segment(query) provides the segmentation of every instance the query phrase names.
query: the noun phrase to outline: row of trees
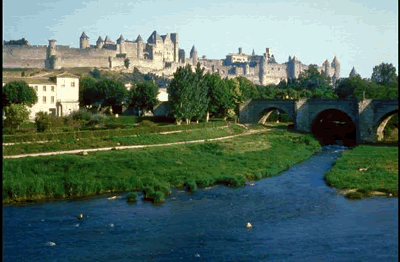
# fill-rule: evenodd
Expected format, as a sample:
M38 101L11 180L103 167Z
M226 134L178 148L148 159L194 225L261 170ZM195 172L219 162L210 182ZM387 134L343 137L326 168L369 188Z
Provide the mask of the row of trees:
M390 64L382 63L374 68L371 79L363 79L359 76L344 78L337 81L336 88L331 87L330 78L326 78L323 73L318 71L315 66L310 66L308 70L302 72L297 79L289 79L288 82L283 81L277 85L271 85L263 86L254 84L244 77L232 78L222 78L217 74L206 73L204 69L198 63L194 71L190 65L178 68L168 89L169 99L173 114L179 125L184 119L188 124L193 119L197 121L204 117L208 120L210 115L217 117L235 117L238 113L240 104L249 99L261 98L266 99L278 99L321 98L333 99L340 98L397 98L398 94L396 69ZM132 107L142 112L152 110L159 103L157 99L158 87L152 79L135 84L131 90L127 90L123 82L118 80L101 77L100 72L94 71L93 78L80 78L79 98L80 106L84 108L91 108L97 111L103 112L108 108L120 106ZM8 120L23 118L18 116L10 117L20 112L26 112L22 109L34 105L38 100L35 90L22 80L6 84L2 89L3 97L3 106Z
M86 108L93 108L97 111L103 112L108 109L122 106L133 107L142 112L152 110L159 102L157 98L158 92L158 88L153 81L146 81L136 85L136 86L129 90L127 90L123 82L112 79L108 79L96 80L92 78L82 78L80 81L80 85L79 96L80 106Z

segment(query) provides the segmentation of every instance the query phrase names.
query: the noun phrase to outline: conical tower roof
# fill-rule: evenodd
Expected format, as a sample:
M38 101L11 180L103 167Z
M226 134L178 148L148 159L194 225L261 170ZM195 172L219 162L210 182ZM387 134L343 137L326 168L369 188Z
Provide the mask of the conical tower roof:
M335 55L334 58L332 62L334 64L340 64L339 61Z
M83 32L80 38L81 39L89 39L89 37L84 33L86 32Z
M105 42L111 42L110 38L107 36L106 37L104 41Z
M191 52L197 52L197 49L196 51L194 44L191 50Z
M254 57L255 53L254 48L252 54Z
M353 67L349 75L349 77L355 77L360 75L356 72L356 71L354 67Z
M140 35L139 34L136 40L136 42L143 42L143 41Z
M125 40L122 35L117 39L117 43L121 43L122 41L126 41Z
M97 41L98 42L104 42L104 41L101 37L100 35Z
M324 65L325 65L329 66L330 64L328 60L327 58L323 64Z
M155 31L153 31L153 32L149 38L148 38L147 42L150 43L154 43L158 40L162 40L161 41L163 40L160 35L157 35L159 34Z

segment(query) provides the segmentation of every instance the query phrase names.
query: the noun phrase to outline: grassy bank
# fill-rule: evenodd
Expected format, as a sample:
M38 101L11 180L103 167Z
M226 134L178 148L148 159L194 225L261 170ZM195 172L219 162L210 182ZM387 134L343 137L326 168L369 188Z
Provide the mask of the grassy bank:
M282 130L274 130L266 132L237 137L224 141L185 145L100 152L92 153L86 156L72 155L62 155L47 157L30 157L22 159L3 159L3 204L17 203L26 200L62 198L102 193L111 191L115 192L143 190L147 199L155 201L162 201L172 187L181 187L193 192L198 187L207 187L218 183L222 183L229 186L243 186L246 180L253 180L276 175L294 164L309 158L315 151L320 149L318 142L310 135L297 134Z
M80 149L84 149L108 147L135 145L139 145L162 144L167 143L182 142L201 139L207 139L228 136L242 133L245 129L237 125L233 125L228 128L206 128L189 130L181 129L179 133L170 133L166 134L154 133L142 133L136 132L138 135L109 136L96 136L77 139L73 137L65 135L63 139L46 143L19 144L3 146L3 155L8 156L21 154L40 153L45 152L62 151ZM103 133L106 135L107 132ZM165 131L161 129L160 131Z
M325 174L325 179L330 186L343 190L350 189L346 195L349 198L360 198L373 195L377 191L389 195L398 197L398 146L392 146L360 145L354 149L346 152L338 159L334 166L329 172Z

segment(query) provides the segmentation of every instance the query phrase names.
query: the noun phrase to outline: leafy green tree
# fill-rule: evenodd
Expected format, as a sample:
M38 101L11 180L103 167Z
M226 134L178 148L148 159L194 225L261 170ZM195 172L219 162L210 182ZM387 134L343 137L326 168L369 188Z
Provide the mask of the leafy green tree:
M51 124L51 116L46 112L37 112L35 118L35 123L37 128L37 132L43 132L49 129L49 128Z
M9 106L12 104L22 104L30 107L37 103L38 99L37 95L35 90L31 87L24 81L14 81L7 83L2 89L3 103L3 107Z
M3 123L5 128L15 129L19 129L20 126L24 123L28 122L29 120L29 116L30 112L24 104L12 104L3 108L6 114L6 118Z
M390 63L381 63L381 64L374 67L373 70L372 77L371 75L371 80L380 85L393 87L397 87L398 83L398 78L396 74L396 68Z
M137 110L141 110L142 114L142 116L145 111L153 111L153 108L160 102L157 98L158 92L158 88L153 82L149 81L145 81L145 82L138 84L136 88L132 88L130 92L131 92L131 102L130 106L139 109Z
M299 82L300 86L312 91L319 89L328 89L330 86L330 78L326 77L325 76L323 72L319 72L316 66L308 66L310 67L306 70L302 71L299 75L298 80L298 84Z
M168 90L169 99L171 104L172 113L176 119L178 126L184 118L188 125L193 117L197 120L204 116L206 112L209 100L207 96L208 88L204 76L204 69L201 69L200 64L198 64L195 71L193 71L190 65L178 68L174 74L174 78L172 81Z
M87 80L87 86L83 89L82 100L82 104L86 106L91 106L102 112L114 106L118 106L127 105L131 99L130 94L121 81L110 79L104 79L97 82L93 85L93 81L92 83L91 80Z
M189 65L183 67L179 67L175 73L174 72L174 77L167 91L168 91L169 100L171 104L171 111L178 125L180 125L183 118L189 117L190 105L189 98L191 90L190 91L190 86L193 79L191 66Z
M198 63L195 70L194 77L193 75L194 80L192 84L192 91L190 96L190 100L192 104L193 116L197 122L206 115L206 112L209 104L210 98L207 96L209 87L207 84L207 81L204 75L205 69L201 67L199 63Z
M130 61L127 57L124 61L124 65L126 68L127 69L128 69L130 64Z
M96 98L92 95L96 93L95 89L96 85L96 80L92 78L85 77L80 79L79 88L79 101L80 107L86 107L91 105L96 99Z

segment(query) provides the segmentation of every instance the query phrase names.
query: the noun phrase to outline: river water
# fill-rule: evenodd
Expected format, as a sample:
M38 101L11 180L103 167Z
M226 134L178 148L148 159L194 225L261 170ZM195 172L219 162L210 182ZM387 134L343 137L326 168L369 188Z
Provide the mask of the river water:
M234 188L215 186L208 190L201 189L192 194L175 189L163 205L155 205L139 200L135 203L127 203L124 193L121 197L110 201L106 196L83 200L49 202L33 205L3 207L3 261L214 261L398 261L398 198L374 197L357 201L347 200L325 184L323 176L345 149L335 146L327 146L308 160L294 166L277 176L256 181L253 186ZM77 220L78 213L85 213L85 220ZM254 227L249 230L245 228L247 221ZM53 246L45 245L53 241Z

